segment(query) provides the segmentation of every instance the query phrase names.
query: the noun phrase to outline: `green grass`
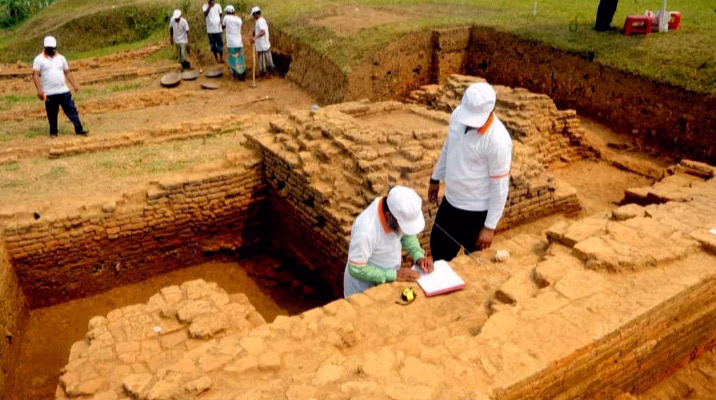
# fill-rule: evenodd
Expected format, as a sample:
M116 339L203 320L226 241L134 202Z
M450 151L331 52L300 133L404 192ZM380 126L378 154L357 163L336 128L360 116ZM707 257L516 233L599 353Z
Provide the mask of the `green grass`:
M595 52L597 62L634 72L662 81L705 93L713 93L716 82L716 2L703 0L672 2L669 8L682 11L682 30L667 33L627 37L617 33L599 33L592 30L598 0L538 0L537 17L532 16L534 0L455 0L434 1L426 0L370 0L338 1L322 0L261 0L261 4L266 18L282 30L335 61L343 70L350 71L369 56L397 38L410 32L440 27L472 24L491 27L528 39L534 39L564 50ZM314 25L312 21L331 15L348 4L355 8L378 7L397 14L410 13L412 19L367 28L349 36L338 36L326 28ZM642 14L646 9L657 10L661 5L661 0L632 0L620 2L612 24L620 27L628 14ZM421 7L427 11L421 14Z
M96 153L90 153L56 159L48 159L44 157L21 159L13 163L0 165L0 202L9 203L19 203L38 201L50 197L59 201L63 199L86 202L93 198L108 195L115 196L120 193L137 187L137 182L146 182L156 177L181 171L197 165L223 158L228 149L241 147L239 141L231 135L218 135L214 138L206 138L109 150Z
M37 101L37 97L32 95L25 95L9 94L0 96L0 110L5 110L9 109L15 105L21 103L27 103Z
M560 49L580 52L593 51L597 62L702 93L714 93L716 86L716 3L712 0L686 0L670 2L669 9L682 12L682 29L664 34L626 37L618 33L599 33L591 30L599 0L538 0L537 16L532 15L535 0L256 0L271 24L334 61L343 70L349 73L373 54L400 37L412 32L459 25L474 25L490 27L527 39L537 40ZM207 49L201 4L204 0L117 0L102 2L91 0L62 0L39 12L32 18L9 32L0 32L0 60L13 61L18 59L29 61L39 50L39 41L46 32L61 34L60 42L64 44L64 53L72 59L104 55L123 50L133 49L157 42L167 36L166 17L173 8L183 8L191 27L191 40L200 56L206 56ZM329 28L313 24L315 20L335 14L347 7L359 9L356 18L363 18L369 6L410 18L369 27L349 35L338 35ZM612 23L620 28L627 14L642 14L647 9L656 10L661 6L662 0L622 0ZM166 48L148 59L173 58L173 51ZM104 34L96 26L106 26Z

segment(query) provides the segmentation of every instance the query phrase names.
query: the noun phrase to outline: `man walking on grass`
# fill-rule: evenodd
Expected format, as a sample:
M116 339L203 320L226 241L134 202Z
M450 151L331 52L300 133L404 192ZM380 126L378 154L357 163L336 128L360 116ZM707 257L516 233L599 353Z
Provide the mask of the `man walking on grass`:
M275 69L270 49L271 47L269 37L269 28L266 20L262 17L260 8L256 6L252 8L250 15L255 19L255 26L253 36L251 40L256 50L258 59L259 75L263 76Z
M401 186L397 186L390 189L387 196L375 199L356 219L352 227L347 263L344 275L344 298L360 292L379 284L395 281L414 281L419 277L419 273L409 268L401 268L402 249L406 249L414 262L426 273L432 272L433 268L432 258L426 256L416 236L424 229L425 223L422 211L422 200L413 189Z
M228 49L228 62L232 76L242 81L245 79L246 66L243 53L243 42L241 33L242 23L242 19L235 15L235 10L233 5L228 5L225 10L226 14L223 20L223 26L226 31L226 41Z
M222 27L221 23L222 9L220 4L216 4L214 0L208 0L203 6L203 10L206 22L207 31L209 40L210 48L215 58L218 63L223 63L223 50Z
M170 41L176 46L178 62L182 65L182 69L188 68L189 64L187 60L187 49L189 42L189 26L187 20L181 17L181 11L177 9L174 12L170 24Z
M430 245L433 259L451 261L462 247L469 253L490 248L496 228L503 213L509 189L512 146L511 137L502 123L495 115L496 93L489 84L483 82L470 85L464 93L461 103L451 115L447 137L430 181L429 200L437 204L440 181L445 180L445 194L437 214L431 233Z
M76 93L79 91L79 87L73 77L65 57L57 52L57 43L55 38L47 35L44 39L44 51L33 60L33 80L37 90L37 97L44 102L50 128L50 138L57 138L58 131L57 120L60 106L73 125L77 135L85 136L89 133L83 128L70 91L65 82L66 77Z

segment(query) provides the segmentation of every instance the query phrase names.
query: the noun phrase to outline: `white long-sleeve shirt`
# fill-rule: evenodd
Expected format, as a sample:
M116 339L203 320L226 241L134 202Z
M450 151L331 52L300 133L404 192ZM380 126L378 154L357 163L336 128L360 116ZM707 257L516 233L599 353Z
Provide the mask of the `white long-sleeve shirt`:
M447 136L431 179L445 181L445 196L451 205L459 209L470 211L488 211L484 226L491 229L496 228L502 216L509 191L509 176L512 154L512 141L508 132L500 120L494 114L482 129L469 129L457 121L453 112L450 122Z

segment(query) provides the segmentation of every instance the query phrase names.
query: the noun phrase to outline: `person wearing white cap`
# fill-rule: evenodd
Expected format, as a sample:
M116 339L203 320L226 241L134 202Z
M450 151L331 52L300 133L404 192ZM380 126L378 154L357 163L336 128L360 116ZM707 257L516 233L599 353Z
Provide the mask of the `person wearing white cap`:
M225 9L226 16L224 17L222 25L226 31L226 39L228 51L228 62L232 76L242 81L245 79L246 66L243 53L243 42L241 32L243 21L239 17L235 15L235 9L233 5L228 5Z
M178 9L174 11L170 24L170 42L176 45L178 62L182 64L182 68L188 67L187 56L187 47L189 43L189 26L187 20L182 17L182 12Z
M259 71L259 75L263 76L267 73L273 71L275 67L272 57L271 50L269 28L265 18L262 17L260 8L256 6L251 10L250 14L255 20L254 32L251 40L257 53Z
M356 219L352 227L347 263L344 274L344 297L359 293L378 284L395 281L415 281L420 274L409 268L401 268L401 252L404 247L417 265L426 272L432 272L433 266L431 258L426 256L420 245L416 235L424 229L425 223L422 211L422 200L414 190L399 185L390 189L387 196L376 198Z
M496 228L503 213L509 189L512 144L511 137L501 121L495 116L496 92L487 82L471 84L464 93L461 103L451 115L447 137L430 181L428 199L438 204L439 182L445 180L445 194L440 206L431 232L430 247L433 257L437 260L452 260L463 246L468 253L489 248L494 238Z
M202 7L205 18L210 47L210 48L218 63L223 63L223 41L222 34L223 30L221 24L222 9L220 4L214 2L216 0L208 0Z
M46 36L43 41L44 51L35 58L33 64L33 81L36 87L38 98L44 102L50 128L50 138L56 138L58 133L57 120L60 106L74 126L75 134L85 136L89 133L83 127L71 93L65 82L65 78L69 81L75 92L79 92L79 87L73 77L65 57L57 52L57 40L51 36Z

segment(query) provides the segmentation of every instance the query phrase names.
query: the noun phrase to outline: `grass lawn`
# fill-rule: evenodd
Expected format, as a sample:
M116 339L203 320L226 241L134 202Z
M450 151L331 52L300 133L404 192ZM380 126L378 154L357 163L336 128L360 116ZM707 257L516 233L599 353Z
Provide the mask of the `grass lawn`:
M356 0L350 1L316 0L260 0L265 17L283 31L308 44L319 52L330 57L342 68L349 71L366 56L378 50L398 36L417 30L466 24L482 25L513 33L520 37L538 40L562 49L595 52L597 62L631 71L659 80L701 92L712 93L716 86L716 2L708 0L670 1L668 9L682 12L681 30L668 33L626 37L619 33L599 33L592 30L598 4L598 0L537 0L537 15L533 16L535 0ZM354 19L362 18L361 14L373 8L382 9L399 16L408 14L409 18L368 27L350 35L342 35L315 21L348 11L355 11ZM631 0L620 2L612 24L620 28L628 14L642 14L646 9L659 10L662 0Z
M236 137L225 132L210 137L185 141L147 145L121 149L112 149L104 152L84 154L52 160L42 157L38 158L22 159L16 162L0 165L0 204L8 205L26 203L51 198L57 200L69 198L82 202L89 198L105 196L113 196L135 187L137 182L143 182L166 174L181 171L196 165L222 159L228 149L239 146ZM45 128L41 134L46 135Z
M713 0L671 0L668 9L682 12L682 30L667 33L626 37L619 33L597 33L592 28L599 0L538 0L536 17L534 13L535 0L256 0L270 23L333 60L344 71L350 72L368 56L384 47L396 38L411 32L439 27L474 24L512 33L520 37L541 41L561 49L577 51L594 51L595 61L703 93L714 93L716 86L716 4ZM100 2L87 0L60 0L10 32L0 32L0 59L13 60L8 49L21 49L18 43L30 36L41 36L43 31L51 30L75 18L88 25L87 17L95 13L106 17L108 10L122 6L150 7L183 8L192 27L192 42L206 44L201 8L202 0L117 0ZM88 48L93 37L87 37L87 51L64 53L71 58L101 55L154 42L166 35L166 26L150 35L142 34L143 40L128 43L96 39L100 45ZM626 15L643 13L647 9L658 10L663 0L621 0L613 24L621 28ZM222 0L222 5L232 2L242 10L252 5L248 0ZM136 24L126 27L128 37L135 37ZM64 27L76 37L80 32ZM36 54L36 48L26 56ZM170 52L159 52L167 57Z

